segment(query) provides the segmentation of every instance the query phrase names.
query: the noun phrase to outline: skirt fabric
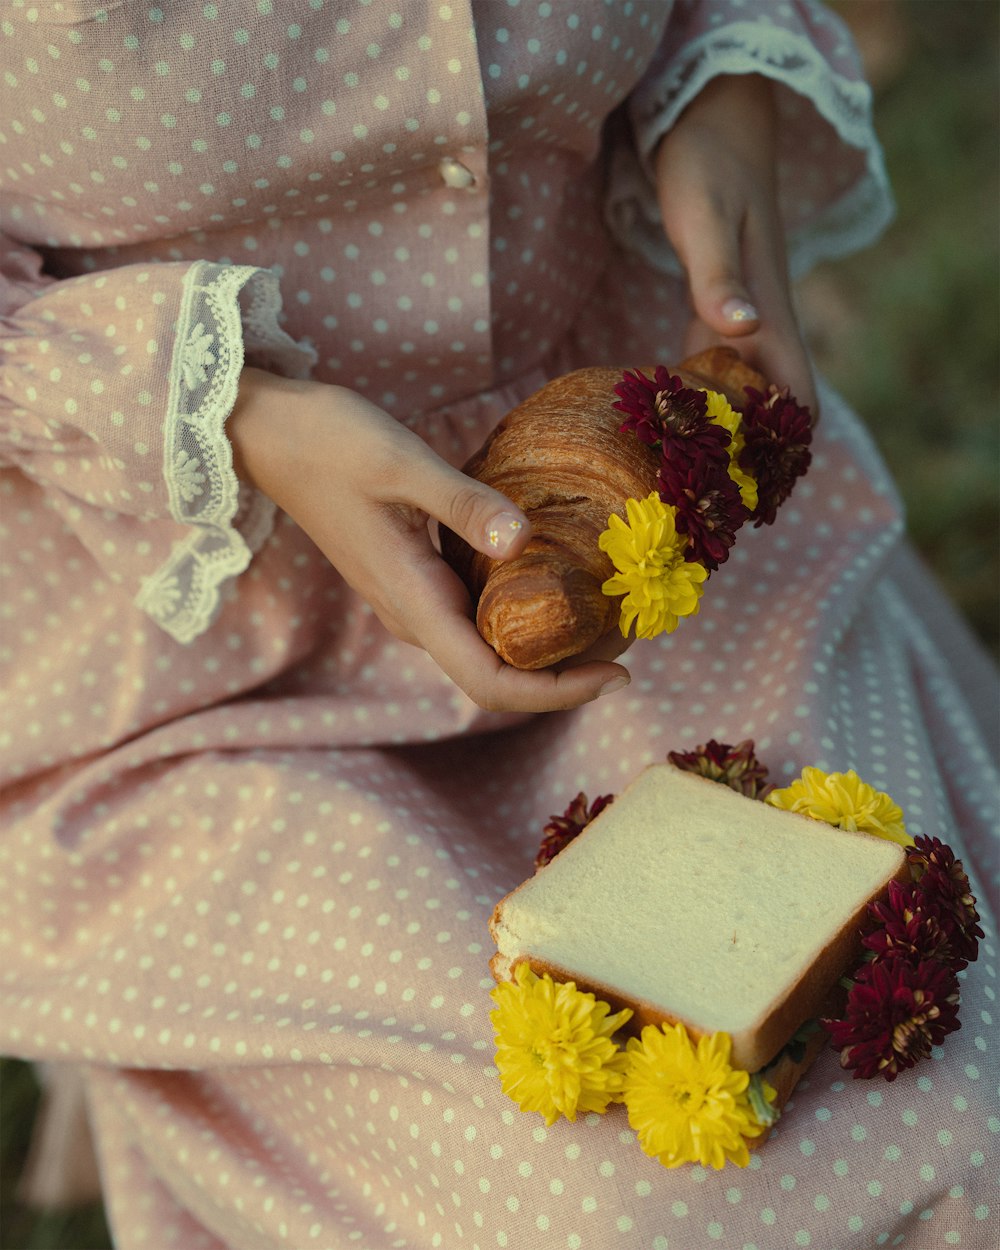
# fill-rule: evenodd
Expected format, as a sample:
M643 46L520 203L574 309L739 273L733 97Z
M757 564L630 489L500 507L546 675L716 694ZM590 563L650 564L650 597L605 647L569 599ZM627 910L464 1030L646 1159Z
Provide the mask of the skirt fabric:
M31 1053L78 1067L87 1084L112 1225L120 1247L516 1247L752 1247L756 1249L989 1246L996 1226L995 920L990 908L996 849L995 674L904 542L897 500L865 432L834 394L826 394L813 467L772 528L744 531L729 562L710 579L700 614L664 638L635 644L625 658L633 677L629 688L572 712L523 717L484 714L455 690L420 651L391 639L290 523L281 522L214 628L237 666L249 633L268 629L299 654L260 689L171 720L69 774L26 789L3 851L4 875L36 927L23 935L37 990L6 995L7 1025ZM488 918L495 902L529 873L543 825L581 789L591 797L620 790L645 765L710 739L753 740L776 781L788 782L807 764L859 773L902 805L910 833L938 834L965 860L984 920L981 956L962 976L962 1029L894 1083L853 1081L827 1049L802 1083L772 1137L746 1170L665 1169L641 1153L621 1107L548 1127L504 1098L492 1064ZM494 414L488 405L443 416L421 430L438 447L476 440ZM196 657L178 647L175 680L188 681Z

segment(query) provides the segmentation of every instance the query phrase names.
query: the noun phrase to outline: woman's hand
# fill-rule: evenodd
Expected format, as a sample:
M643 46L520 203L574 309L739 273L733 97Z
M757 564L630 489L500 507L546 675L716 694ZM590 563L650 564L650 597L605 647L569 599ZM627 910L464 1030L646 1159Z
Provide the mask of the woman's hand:
M660 210L667 235L687 273L694 316L686 344L688 352L741 337L740 351L775 384L789 387L794 397L817 413L814 378L793 307L788 277L785 243L777 207L774 103L770 81L755 75L722 76L711 80L685 110L656 150L655 165Z
M500 559L518 555L531 532L525 516L502 495L466 476L439 458L418 436L359 395L340 387L291 380L247 367L242 374L239 398L227 425L240 475L264 491L306 531L345 580L366 600L392 635L426 650L450 678L484 709L500 711L545 711L575 707L628 680L622 666L599 661L557 670L525 672L507 666L481 638L471 618L468 593L459 578L440 556L430 537L428 517L444 523L477 549Z

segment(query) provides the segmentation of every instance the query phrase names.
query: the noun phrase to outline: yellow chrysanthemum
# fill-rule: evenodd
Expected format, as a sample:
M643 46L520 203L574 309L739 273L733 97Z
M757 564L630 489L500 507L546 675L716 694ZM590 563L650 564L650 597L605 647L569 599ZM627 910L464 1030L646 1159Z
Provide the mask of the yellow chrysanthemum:
M729 432L731 440L728 450L730 458L729 475L739 489L742 501L748 510L753 512L758 502L758 494L757 483L753 476L740 467L738 462L745 443L742 431L741 417L731 406L725 396L717 392L705 390L707 401L707 415L710 421L721 426Z
M669 1168L692 1162L720 1170L728 1160L745 1167L749 1161L747 1139L759 1136L763 1130L749 1103L749 1073L730 1066L731 1038L726 1032L700 1038L696 1047L682 1024L644 1027L640 1039L630 1039L626 1052L629 1061L624 1094L629 1120L643 1150ZM771 1087L763 1085L765 1098L772 1102L776 1095Z
M887 793L878 791L858 777L854 770L843 773L826 773L816 767L805 767L800 778L784 788L773 790L765 801L778 808L797 812L847 830L866 832L905 846L913 845L913 840L906 832L902 811Z
M627 523L615 514L609 518L609 528L600 535L599 545L610 557L618 573L603 583L602 591L609 596L625 595L621 606L620 629L626 637L634 624L637 638L651 638L664 631L672 633L681 618L698 612L702 586L709 573L700 563L683 559L687 539L676 531L675 509L663 503L655 491L644 500L629 499L626 503Z
M560 1114L573 1122L578 1112L604 1112L610 1102L621 1101L627 1057L610 1038L633 1014L627 1008L611 1016L608 1004L577 988L574 982L556 983L548 974L538 978L524 962L515 968L515 981L499 983L490 993L497 1006L490 1014L497 1045L495 1059L504 1092L524 1111L538 1111L550 1126Z

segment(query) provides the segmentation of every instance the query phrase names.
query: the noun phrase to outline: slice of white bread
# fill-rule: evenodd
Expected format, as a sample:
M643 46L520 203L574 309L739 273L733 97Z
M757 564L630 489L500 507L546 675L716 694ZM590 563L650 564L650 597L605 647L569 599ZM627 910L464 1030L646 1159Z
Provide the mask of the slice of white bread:
M634 1030L650 1023L682 1022L694 1038L720 1030L732 1035L732 1065L754 1073L768 1064L804 1023L819 1014L838 979L857 965L863 952L860 939L868 902L886 896L890 879L907 876L905 854L898 844L863 833L848 832L740 795L724 785L664 764L650 766L547 865L498 903L489 926L498 949L490 965L497 980L510 979L517 964L527 959L534 972L572 981L618 1008L632 1007Z

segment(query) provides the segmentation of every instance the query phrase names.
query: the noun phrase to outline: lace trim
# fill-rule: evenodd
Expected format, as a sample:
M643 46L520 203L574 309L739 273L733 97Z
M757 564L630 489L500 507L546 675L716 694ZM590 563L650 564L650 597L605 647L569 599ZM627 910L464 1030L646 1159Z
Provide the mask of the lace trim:
M266 496L240 482L233 468L232 448L223 428L235 401L246 348L266 357L281 371L296 376L306 373L312 361L308 347L297 345L277 324L282 300L275 275L262 269L198 262L185 274L170 372L168 408L164 424L164 471L172 519L192 527L157 571L144 580L135 603L180 643L190 642L210 625L219 605L222 582L242 572L270 532L275 508ZM241 309L240 294L246 288L251 300L245 310Z
M810 101L846 144L865 153L867 172L846 194L825 207L815 222L789 234L789 268L797 278L822 259L834 259L870 245L893 218L893 202L881 150L871 121L871 93L867 84L837 74L807 37L762 23L731 23L722 30L707 33L687 46L683 56L665 72L649 102L641 102L635 117L638 153L625 146L618 149L613 158L606 207L607 222L618 243L627 250L639 250L654 267L678 275L682 269L664 235L648 160L658 141L710 79L721 74L761 73Z

